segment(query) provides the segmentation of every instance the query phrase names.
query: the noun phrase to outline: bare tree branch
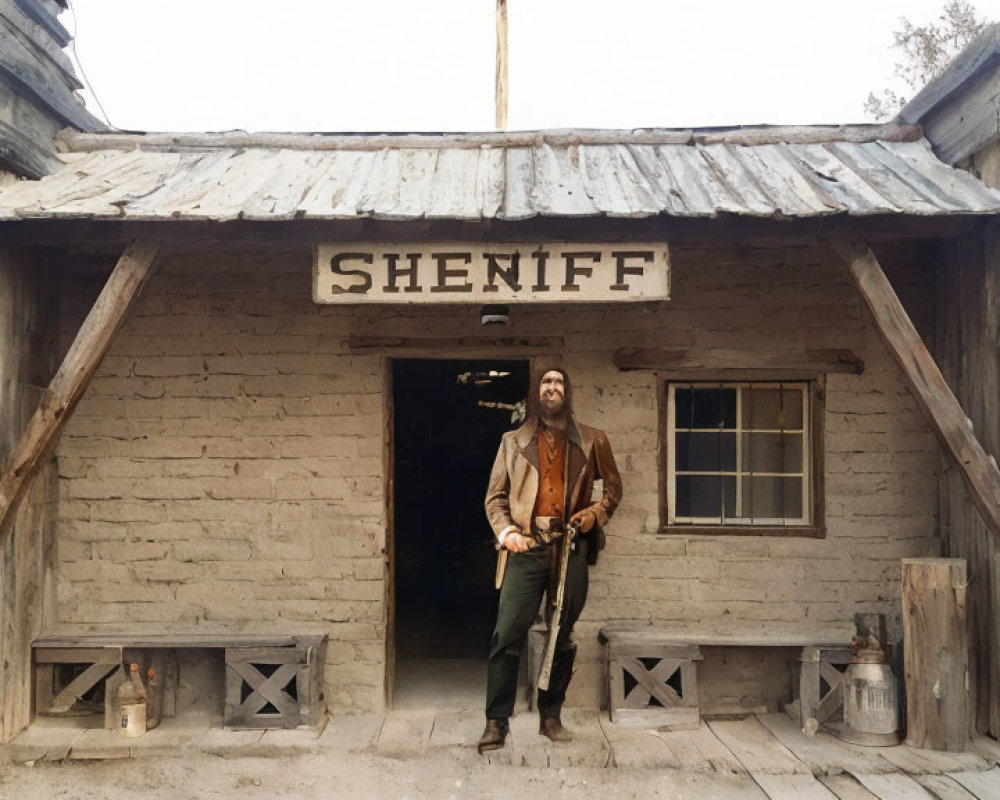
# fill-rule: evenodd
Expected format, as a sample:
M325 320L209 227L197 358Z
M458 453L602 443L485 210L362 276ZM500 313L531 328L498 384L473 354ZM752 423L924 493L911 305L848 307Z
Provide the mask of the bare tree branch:
M895 116L908 100L908 96L918 91L946 68L953 58L983 31L988 23L967 0L948 0L936 22L918 26L905 18L900 18L900 27L894 31L892 48L901 54L901 60L895 63L894 75L906 88L906 95L891 88L882 89L879 93L871 92L864 103L864 111L867 117L876 121L882 121Z

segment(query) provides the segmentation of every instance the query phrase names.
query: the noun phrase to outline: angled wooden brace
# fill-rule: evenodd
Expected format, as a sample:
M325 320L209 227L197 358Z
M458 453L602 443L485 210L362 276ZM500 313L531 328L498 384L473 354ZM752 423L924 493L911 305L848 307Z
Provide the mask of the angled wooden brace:
M11 527L19 503L27 493L37 472L57 443L62 431L88 386L146 280L152 272L160 251L160 242L134 241L127 246L97 300L87 316L13 452L0 469L0 543L4 540Z
M924 417L937 435L944 450L957 465L967 487L970 498L993 536L1000 542L1000 471L994 458L987 454L978 440L964 411L920 337L875 256L865 243L857 240L833 240L832 245L845 262L851 277L867 306L881 336L895 360L901 368L911 391Z

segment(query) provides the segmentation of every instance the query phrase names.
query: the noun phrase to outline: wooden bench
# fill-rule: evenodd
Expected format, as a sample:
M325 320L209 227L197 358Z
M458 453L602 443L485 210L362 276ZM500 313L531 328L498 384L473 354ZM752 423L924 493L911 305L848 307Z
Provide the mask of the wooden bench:
M138 663L143 676L152 665L158 677L157 695L152 701L158 703L164 717L175 715L177 675L169 655L180 649L224 649L226 693L223 722L226 727L285 728L317 724L324 713L323 672L326 636L304 636L156 635L103 635L55 636L42 637L33 642L36 714L53 715L79 713L85 696L92 695L103 680L105 724L113 727L112 703L129 663Z
M647 626L643 627L606 627L598 635L606 647L609 707L612 721L678 729L697 727L700 719L697 673L697 662L702 660L701 647L776 647L798 649L800 665L798 685L799 721L804 732L814 734L820 723L830 718L841 708L843 670L854 655L845 641L832 641L830 637L818 637L802 634L760 632L751 634L682 634Z

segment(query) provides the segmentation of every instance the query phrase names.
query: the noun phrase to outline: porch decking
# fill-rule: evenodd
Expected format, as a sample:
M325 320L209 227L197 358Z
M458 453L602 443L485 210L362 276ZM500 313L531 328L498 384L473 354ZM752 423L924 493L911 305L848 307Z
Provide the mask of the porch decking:
M384 716L332 717L322 730L223 731L220 719L168 720L139 739L126 740L107 730L75 728L72 721L40 720L8 747L11 756L18 761L126 758L207 753L235 757L292 756L304 753L368 752L377 757L402 759L427 758L482 765L564 768L582 767L696 773L718 785L713 797L880 799L910 798L985 800L1000 798L1000 744L980 738L964 753L930 752L907 747L869 748L848 745L824 733L806 738L785 715L771 714L703 722L696 731L662 732L612 725L603 714L587 709L570 709L564 719L577 736L571 744L555 745L537 735L537 717L526 712L514 717L508 747L481 758L473 748L483 725L480 713L425 710L396 710Z

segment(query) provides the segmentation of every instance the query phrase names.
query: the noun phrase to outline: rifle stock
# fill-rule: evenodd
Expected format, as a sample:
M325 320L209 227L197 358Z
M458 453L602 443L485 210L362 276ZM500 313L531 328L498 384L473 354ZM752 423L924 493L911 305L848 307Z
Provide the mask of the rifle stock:
M561 626L561 618L564 606L565 583L567 578L569 559L574 546L574 541L579 531L576 525L571 524L566 527L566 532L559 545L560 551L560 559L558 579L554 598L550 599L551 609L543 654L537 684L538 690L548 690L558 637Z

